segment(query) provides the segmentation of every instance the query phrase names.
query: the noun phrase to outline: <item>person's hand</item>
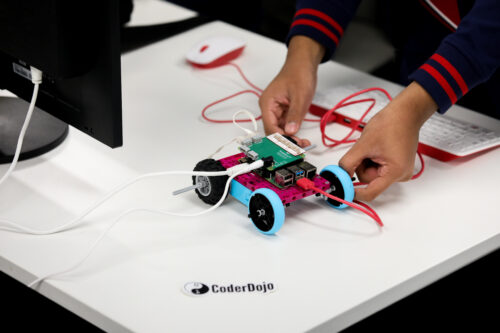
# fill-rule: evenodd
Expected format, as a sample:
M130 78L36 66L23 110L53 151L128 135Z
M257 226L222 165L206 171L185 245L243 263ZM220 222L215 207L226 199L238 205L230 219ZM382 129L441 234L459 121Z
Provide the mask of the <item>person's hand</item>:
M262 117L266 134L271 134L276 132L293 137L301 147L310 145L309 139L301 139L295 136L299 129L312 101L316 87L317 75L318 66L324 54L324 48L317 42L307 37L301 36L294 36L290 42L286 61L280 72L264 91L261 96L259 102L262 113Z
M356 200L371 201L384 191L394 182L410 180L413 174L415 156L418 145L418 137L420 128L438 107L430 95L417 83L413 82L389 104L369 121L365 127L360 138L346 154L339 160L339 165L343 168L353 177L354 171L360 181L369 184L364 188L356 188Z

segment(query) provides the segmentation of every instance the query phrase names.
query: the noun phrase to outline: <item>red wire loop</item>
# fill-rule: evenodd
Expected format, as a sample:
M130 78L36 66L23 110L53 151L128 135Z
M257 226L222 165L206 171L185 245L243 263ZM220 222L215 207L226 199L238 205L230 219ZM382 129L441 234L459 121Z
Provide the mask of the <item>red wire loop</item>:
M231 123L234 121L230 120L222 120L212 119L206 116L206 111L213 106L238 96L241 95L249 93L253 94L259 97L260 95L256 92L253 90L244 90L242 91L241 91L221 99L215 101L204 107L201 114L204 119L210 122L215 123ZM249 122L252 120L247 118L248 119L237 119L236 122ZM260 120L263 116L259 116L254 120Z
M346 97L339 102L332 108L325 113L322 117L320 122L320 126L322 141L325 146L330 147L334 147L341 144L355 142L355 140L348 140L349 138L355 131L375 105L377 101L373 98L369 98L347 102L353 98L362 94L372 91L379 91L383 93L390 101L392 98L388 92L384 89L378 87L374 87L361 90L350 95ZM336 140L331 138L326 135L326 126L330 121L332 114L337 110L343 107L364 102L372 102L371 104L363 114L360 119L355 122L349 134L347 134L344 138L340 140ZM328 143L327 140L334 142L331 144Z

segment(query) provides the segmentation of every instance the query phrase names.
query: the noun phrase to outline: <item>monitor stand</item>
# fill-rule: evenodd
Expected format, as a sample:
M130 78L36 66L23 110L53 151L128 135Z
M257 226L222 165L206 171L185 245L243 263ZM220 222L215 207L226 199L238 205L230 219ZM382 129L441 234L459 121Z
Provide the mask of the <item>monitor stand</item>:
M23 160L35 157L43 154L53 149L63 142L68 133L68 125L36 107L25 136L19 160ZM30 104L20 98L6 97L0 97L0 164L11 163L14 156L20 132L26 116Z

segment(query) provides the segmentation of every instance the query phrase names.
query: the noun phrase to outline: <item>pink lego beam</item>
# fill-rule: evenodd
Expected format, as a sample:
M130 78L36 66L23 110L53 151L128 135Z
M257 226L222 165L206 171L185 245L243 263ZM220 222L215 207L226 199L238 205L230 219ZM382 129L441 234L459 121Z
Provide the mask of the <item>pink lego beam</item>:
M260 176L253 172L252 172L235 177L235 180L252 191L254 191L260 188L267 188L272 190L278 194L284 205L311 195L315 194L316 192L312 190L305 190L295 185L289 186L285 188L281 189ZM240 153L219 160L224 168L228 168L239 164L238 160L244 157L245 153ZM325 191L330 188L330 184L326 179L316 174L313 179L315 186Z

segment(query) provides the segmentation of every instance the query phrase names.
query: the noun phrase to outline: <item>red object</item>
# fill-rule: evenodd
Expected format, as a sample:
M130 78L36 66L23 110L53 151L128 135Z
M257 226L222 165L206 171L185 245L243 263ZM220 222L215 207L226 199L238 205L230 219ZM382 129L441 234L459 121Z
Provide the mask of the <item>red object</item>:
M324 191L323 189L316 187L314 182L307 178L304 178L297 180L296 185L306 190L312 190L319 193L324 195L331 199L335 200L358 210L364 213L370 217L381 227L383 227L383 223L377 213L370 207L368 205L358 201L350 202L342 199Z
M321 19L329 24L336 29L339 34L339 37L342 37L344 31L340 24L339 24L329 16L322 12L315 9L305 8L297 11L294 17L295 19L297 16L304 15L309 15L314 16Z
M457 0L420 0L420 2L425 9L439 21L445 26L452 31L455 31L461 20L458 5Z
M446 79L442 76L440 72L430 65L426 63L419 68L425 71L435 79L443 89L447 95L451 102L451 104L455 104L456 103L458 99L455 93L455 92Z
M430 58L430 59L434 60L444 67L450 74L452 76L459 86L462 92L462 95L465 95L469 89L466 83L461 75L458 71L447 59L436 53Z
M222 56L216 59L209 63L205 64L201 64L193 62L189 60L186 60L194 67L207 69L208 68L212 68L224 65L240 56L244 49L244 45L242 47L237 49ZM209 46L208 45L204 45L200 50L200 52L203 52L207 50Z
M201 115L206 120L213 123L231 123L234 121L230 120L219 120L210 118L206 115L206 111L210 108L216 105L221 103L238 96L241 95L249 93L256 95L258 98L261 95L253 90L244 90L242 91L241 91L226 97L213 102L203 108ZM239 123L242 122L249 122L252 120L250 119L238 119L235 121ZM254 120L260 120L263 116L259 116Z
M307 19L297 19L292 23L291 27L293 27L297 25L304 25L313 27L322 32L331 39L337 46L339 42L339 41L338 37L328 29L328 28L321 24L315 21Z

